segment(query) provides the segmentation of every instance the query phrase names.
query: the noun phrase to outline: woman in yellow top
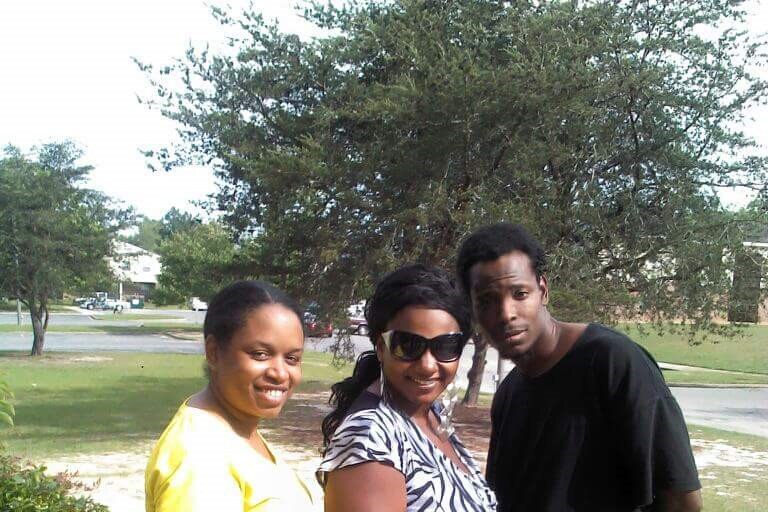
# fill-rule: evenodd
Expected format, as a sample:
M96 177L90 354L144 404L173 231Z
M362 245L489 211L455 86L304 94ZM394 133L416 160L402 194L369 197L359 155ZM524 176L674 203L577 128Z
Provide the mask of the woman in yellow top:
M261 419L276 417L300 380L304 335L300 309L286 294L265 283L254 281L241 281L224 288L211 300L204 322L205 351L209 380L205 388L185 401L170 422L153 450L145 472L146 512L195 511L301 512L313 509L310 491L293 471L277 457L257 429Z

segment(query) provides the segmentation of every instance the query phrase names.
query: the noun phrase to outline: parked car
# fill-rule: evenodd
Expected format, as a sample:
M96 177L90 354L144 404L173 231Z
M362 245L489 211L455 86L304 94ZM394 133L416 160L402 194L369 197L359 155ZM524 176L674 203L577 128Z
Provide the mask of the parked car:
M116 299L104 298L98 298L92 297L83 302L80 307L90 310L111 310L119 313L125 309L130 309L131 305L129 302Z
M362 301L347 308L348 318L348 327L350 334L355 334L363 336L367 335L369 332L367 321L364 316L365 301Z
M209 308L207 302L203 301L198 297L191 297L188 302L188 307L194 311L205 311Z
M331 337L333 333L333 327L332 322L324 319L320 310L320 306L316 303L311 303L305 307L304 318L305 332L307 336L314 337Z

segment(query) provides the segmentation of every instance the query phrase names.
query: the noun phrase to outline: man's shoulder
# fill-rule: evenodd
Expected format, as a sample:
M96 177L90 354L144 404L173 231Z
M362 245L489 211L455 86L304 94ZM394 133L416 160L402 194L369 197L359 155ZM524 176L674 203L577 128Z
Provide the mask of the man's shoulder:
M588 354L598 354L606 356L598 359L607 360L622 360L626 359L633 360L649 360L656 364L656 362L652 355L644 348L624 333L604 325L595 323L592 323L588 325L577 344L579 348Z

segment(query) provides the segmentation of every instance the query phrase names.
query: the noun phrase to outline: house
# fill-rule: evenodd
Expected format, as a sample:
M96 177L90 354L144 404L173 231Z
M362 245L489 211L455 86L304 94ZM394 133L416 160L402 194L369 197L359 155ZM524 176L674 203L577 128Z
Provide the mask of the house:
M158 277L161 271L160 255L123 241L113 241L113 256L109 261L110 268L118 280L119 299L123 299L124 296L139 295L150 298L158 283Z

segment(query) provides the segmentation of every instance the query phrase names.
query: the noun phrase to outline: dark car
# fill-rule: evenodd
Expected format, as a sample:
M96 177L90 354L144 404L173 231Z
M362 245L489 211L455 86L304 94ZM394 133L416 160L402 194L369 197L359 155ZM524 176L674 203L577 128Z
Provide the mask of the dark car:
M333 327L332 322L324 319L324 315L321 313L319 305L315 303L307 305L304 312L304 322L306 335L312 337L331 337L333 333Z

